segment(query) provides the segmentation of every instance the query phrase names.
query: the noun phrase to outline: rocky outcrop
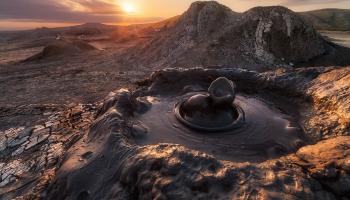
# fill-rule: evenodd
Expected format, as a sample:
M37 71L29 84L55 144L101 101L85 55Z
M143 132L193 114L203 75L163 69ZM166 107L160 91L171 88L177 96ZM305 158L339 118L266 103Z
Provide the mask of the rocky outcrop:
M283 7L271 7L263 8L254 8L247 12L246 13L247 26L251 23L258 23L255 34L255 54L259 60L272 64L277 61L290 63L290 62L294 63L305 62L326 52L326 43L314 29L306 23L295 13Z
M220 65L245 68L261 71L278 66L293 66L298 63L307 62L313 58L320 56L327 52L328 45L320 35L297 14L283 7L261 7L255 8L243 13L237 13L222 5L213 1L208 2L195 2L191 6L177 21L174 25L163 29L150 41L141 48L135 49L123 57L123 60L132 60L155 67L198 66L205 66Z

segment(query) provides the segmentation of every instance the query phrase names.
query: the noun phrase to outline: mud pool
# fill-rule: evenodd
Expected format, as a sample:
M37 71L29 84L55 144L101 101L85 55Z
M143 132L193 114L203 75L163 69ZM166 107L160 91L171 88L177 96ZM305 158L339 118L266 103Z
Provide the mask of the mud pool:
M145 97L152 105L149 111L136 117L148 131L146 135L136 140L139 145L144 145L164 143L173 143L180 144L192 149L208 153L213 155L219 159L234 161L246 161L257 162L294 152L305 144L307 140L303 132L296 119L278 108L274 107L273 102L268 102L258 97L241 94L237 95L235 102L244 112L244 121L241 126L227 131L210 132L194 130L185 126L176 119L174 112L174 108L179 101L195 94L201 93L189 93L181 96L155 97Z

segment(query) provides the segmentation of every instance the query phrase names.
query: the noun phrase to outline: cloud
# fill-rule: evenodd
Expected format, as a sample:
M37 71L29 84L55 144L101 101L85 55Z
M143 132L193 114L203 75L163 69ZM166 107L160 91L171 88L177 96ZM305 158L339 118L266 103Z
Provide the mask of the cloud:
M135 22L154 21L166 17L170 17L169 14L174 15L182 13L193 0L136 0L133 1L142 7L144 13L137 16L127 16L117 4L118 0L0 0L0 21L14 21L47 22L67 22L74 23L97 22L113 23L126 22ZM343 7L343 5L350 6L349 0L218 0L234 9L243 11L255 6L274 5L281 5L289 7L296 10L305 10L329 7Z
M343 2L349 1L347 0L285 0L282 5L289 6L300 6L307 5L318 4L316 5L325 4L333 4Z
M110 0L59 0L61 1L53 0L0 0L0 20L15 20L38 21L68 22L118 22L122 17L123 13L117 5Z

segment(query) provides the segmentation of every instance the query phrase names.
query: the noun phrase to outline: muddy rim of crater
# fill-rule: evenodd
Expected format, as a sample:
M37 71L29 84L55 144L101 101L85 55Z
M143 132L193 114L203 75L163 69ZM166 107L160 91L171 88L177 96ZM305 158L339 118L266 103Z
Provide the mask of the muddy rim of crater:
M222 162L209 155L197 151L193 151L181 145L165 144L142 146L135 144L134 139L141 129L131 120L135 117L135 111L141 113L146 112L150 105L138 97L155 95L162 88L162 95L168 94L175 90L181 91L184 86L194 82L204 84L210 82L217 77L224 76L237 82L239 88L248 88L267 89L291 96L307 96L306 89L310 87L309 83L319 75L333 69L319 68L295 70L278 74L264 73L266 74L237 69L220 70L200 69L196 68L185 70L173 69L156 72L148 79L139 83L138 89L133 91L121 90L111 93L101 106L91 127L89 133L70 149L66 160L58 171L55 179L46 192L48 198L57 198L62 197L74 199L87 194L92 198L136 198L145 197L154 194L147 192L150 187L166 195L172 195L179 191L190 198L199 193L212 200L218 193L211 189L219 187L227 188L222 195L230 197L248 192L251 185L267 195L265 177L267 170L272 170L272 174L278 173L276 184L271 182L273 191L280 191L279 194L286 198L299 196L316 198L322 195L329 195L329 189L316 188L312 185L327 184L317 177L310 178L308 170L310 166L304 158L298 158L301 152L258 164L250 163ZM172 186L170 191L157 189L158 183L162 183L166 179ZM194 188L197 192L182 189L193 189L194 180L199 180L200 188ZM332 190L332 194L345 195L344 191ZM87 174L98 172L96 179L91 179ZM301 185L307 189L294 188L294 185ZM91 152L87 158L81 157L87 152ZM204 175L201 179L197 179L195 174ZM287 191L283 189L286 185L293 191ZM289 93L283 93L287 88ZM204 170L207 175L200 173ZM236 181L243 181L236 185ZM169 84L174 82L179 84ZM181 186L176 184L180 182ZM323 145L327 143L319 143ZM311 154L315 156L319 154Z

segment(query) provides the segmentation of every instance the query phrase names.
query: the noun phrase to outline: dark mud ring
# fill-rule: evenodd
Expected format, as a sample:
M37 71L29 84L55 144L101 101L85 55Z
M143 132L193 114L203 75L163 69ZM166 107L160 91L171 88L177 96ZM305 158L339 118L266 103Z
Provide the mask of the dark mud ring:
M181 107L185 101L186 100L182 100L175 105L174 112L176 118L184 125L195 130L209 132L217 132L230 130L235 129L241 127L244 123L245 119L245 115L243 109L238 105L234 103L233 102L232 111L233 109L237 114L238 116L236 120L232 122L232 123L222 127L214 127L216 128L206 127L202 126L191 123L186 120L182 117L181 110L180 112ZM234 108L238 109L236 110L234 110Z

